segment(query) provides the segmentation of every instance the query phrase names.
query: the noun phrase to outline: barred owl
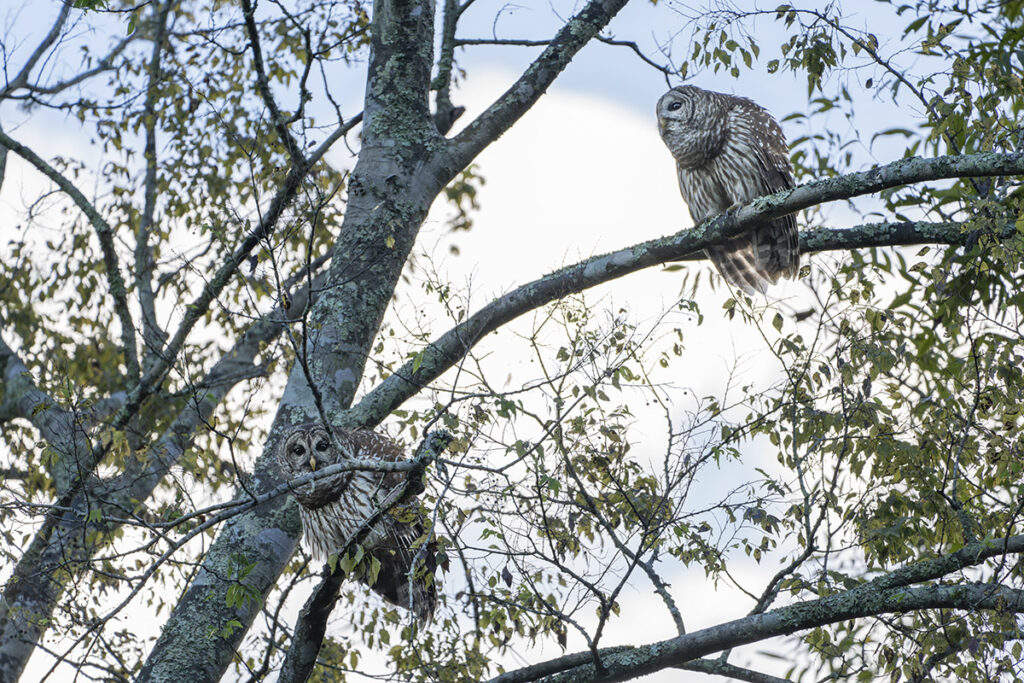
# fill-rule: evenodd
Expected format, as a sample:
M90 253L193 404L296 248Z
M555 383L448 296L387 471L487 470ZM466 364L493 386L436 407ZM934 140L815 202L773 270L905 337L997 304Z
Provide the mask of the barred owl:
M656 108L660 134L676 161L679 187L695 224L757 197L794 187L794 179L786 142L780 126L768 112L749 99L705 90L688 85L673 88L661 97ZM705 251L726 281L747 291L764 291L781 277L795 277L799 269L799 239L794 215L788 215L760 225L721 244L710 247Z
M404 482L405 474L354 470L344 472L297 487L292 492L301 506L300 512L305 540L314 557L325 560L339 550L377 508L377 504L392 490ZM418 549L411 546L424 535L424 523L413 506L403 505L380 517L360 544L380 562L380 570L371 588L389 602L412 610L419 621L430 621L436 604L436 589L433 576L434 556L428 551L423 563L409 576ZM310 423L293 428L276 454L281 471L289 479L323 468L347 458L370 458L392 461L405 460L404 451L391 440L373 432L334 430L334 439L320 424Z

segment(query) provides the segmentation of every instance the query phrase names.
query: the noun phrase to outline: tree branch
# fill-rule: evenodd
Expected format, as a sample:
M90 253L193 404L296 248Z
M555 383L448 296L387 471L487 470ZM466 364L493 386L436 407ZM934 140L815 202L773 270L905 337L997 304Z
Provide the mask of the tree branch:
M89 220L97 234L103 255L111 297L113 298L115 311L120 321L122 343L126 369L130 377L138 377L139 369L135 341L134 326L128 306L126 285L120 269L116 252L114 248L114 233L111 227L103 218L96 209L72 183L32 150L11 138L0 129L0 145L22 157L53 182L74 202Z
M914 182L970 176L1024 175L1024 153L1006 154L986 153L959 157L918 158L906 159L866 171L818 181L757 199L729 213L710 218L698 226L574 264L522 286L492 302L430 344L418 358L408 362L364 396L343 420L349 426L374 424L461 359L484 336L517 317L557 299L658 264L687 257L700 258L699 251L762 222L825 202L850 198ZM926 243L960 244L967 239L957 223L905 223L870 224L849 230L822 229L805 232L800 239L809 251Z
M530 109L584 45L594 38L626 4L629 0L591 0L584 8L564 25L539 56L507 91L465 129L452 139L448 153L441 155L440 163L447 177L452 177L467 165L487 146L503 134Z
M431 85L431 89L435 91L435 107L434 120L441 135L446 135L458 117L464 113L465 107L455 107L451 100L451 80L454 63L454 51L457 45L455 34L458 22L464 7L459 4L458 0L445 0L438 67L438 72Z
M1024 552L1024 534L996 541L969 544L953 553L907 565L852 589L821 598L782 607L760 614L745 617L689 634L645 646L601 654L605 671L601 681L620 681L681 664L725 649L840 621L886 613L904 613L922 609L939 608L983 609L1024 612L1024 592L997 584L932 585L918 588L906 588L911 584L932 581L995 557ZM599 680L591 664L565 667L545 682ZM538 679L517 677L512 672L491 682L511 683Z
M28 58L20 71L0 92L0 100L7 98L11 92L27 85L29 77L35 66L45 53L59 38L72 8L71 3L65 3L61 8L60 12L49 32L39 44Z
M143 365L148 368L152 365L156 353L161 349L167 338L166 332L161 329L157 321L152 277L153 255L149 242L155 219L157 187L156 109L162 82L160 61L166 33L167 23L172 3L168 0L163 6L155 8L156 27L152 52L147 71L147 84L143 118L145 134L144 158L145 162L144 195L144 206L136 233L135 256L135 277L141 312L145 351ZM131 385L140 380L138 375L131 377Z
M545 46L551 44L552 40L520 39L478 38L457 38L453 40L454 46L467 46L490 45L532 47ZM622 40L597 35L593 38L606 45L630 48L641 60L667 76L677 75L676 71L664 65L658 63L646 56L635 42Z
M36 385L28 368L13 350L0 337L0 422L19 417L30 422L59 457L40 460L50 463L50 475L59 487L74 476L79 458L89 452L89 445L83 430L76 423L74 415Z
M281 112L271 91L266 74L258 30L254 17L254 10L251 0L241 0L242 10L253 59L253 65L256 76L257 89L270 114L272 123L286 149L293 164L302 166L307 163L303 155L301 148L292 135L285 116Z
M874 594L859 593L855 596L857 589L821 599L779 608L766 613L729 622L684 636L613 654L602 658L605 671L598 676L591 665L580 666L543 679L547 683L586 683L590 681L625 681L666 668L679 666L699 657L725 649L840 621L889 613L902 614L925 609L961 609L1024 613L1024 592L997 584L981 583L967 583L956 585L934 585L925 587L882 590Z
M711 675L723 676L734 680L745 681L749 683L790 683L790 679L785 679L760 672L740 667L717 660L697 659L679 665L675 668L705 673Z

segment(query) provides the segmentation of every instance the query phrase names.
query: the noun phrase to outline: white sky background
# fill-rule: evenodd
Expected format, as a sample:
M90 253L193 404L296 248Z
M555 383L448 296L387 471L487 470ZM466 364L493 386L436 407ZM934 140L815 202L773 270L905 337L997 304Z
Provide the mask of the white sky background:
M440 201L423 227L418 249L431 255L453 285L472 281L474 310L501 294L567 263L677 231L691 222L679 195L672 158L659 138L652 109L666 87L664 77L622 47L589 45L534 108L515 127L483 153L476 163L486 182L478 196L481 206L472 231L450 235L444 222L447 208ZM739 356L746 380L770 384L778 369L763 340L720 314L724 291L712 292L704 283L698 298L706 323L687 328L688 357L673 366L674 383L698 396L721 393L725 376ZM457 53L458 65L468 72L453 94L453 102L468 109L455 128L465 125L511 84L540 48L472 47ZM547 2L523 2L519 5L479 0L467 14L458 34L463 37L539 38L553 34L563 17L582 6L558 6L558 16ZM632 320L649 321L673 304L679 294L679 275L652 270L615 281L587 297L612 311L627 306ZM51 158L56 154L93 159L76 121L48 112L26 113L7 104L0 114L5 131ZM779 117L807 108L806 82L787 73L768 76L755 64L755 71L737 80L725 75L699 74L690 81L702 87L749 96ZM746 615L752 603L733 591L715 591L699 570L672 576L672 587L690 630ZM604 644L649 642L674 635L661 601L646 588L622 596L623 618L612 623ZM20 211L47 183L12 153L8 158L7 180L0 194L0 258L9 240L19 236ZM685 28L670 2L656 6L637 0L611 23L611 34L649 46L652 35L660 41ZM31 2L18 14L11 0L0 0L0 29L36 21L46 31L58 4ZM704 484L712 497L751 477L754 466L771 467L772 463L752 448L741 468L724 471ZM767 16L755 25L764 60L774 57L781 33ZM858 112L870 128L894 125L886 106L867 97ZM739 559L730 570L747 578L773 574L778 567L770 560L762 567ZM798 302L807 288L794 282L771 289L770 299ZM710 676L669 670L645 681L708 681ZM839 205L830 212L836 227L858 223L852 213ZM789 665L759 657L757 668L780 676ZM348 89L349 116L358 111L361 86ZM783 125L789 139L811 132L796 124ZM877 159L861 148L865 163L896 158L876 149ZM43 223L41 235L59 230L59 215ZM848 2L860 12L878 12L873 3ZM568 652L581 650L583 641L570 635ZM663 449L660 435L652 427L653 452ZM448 255L448 244L457 243L461 255ZM744 664L749 654L739 653L729 661ZM557 649L548 648L543 657L559 656ZM26 38L21 56L35 43ZM863 26L878 18L864 14ZM839 118L838 133L850 124ZM95 188L79 185L88 197ZM339 148L337 161L344 162L344 148Z

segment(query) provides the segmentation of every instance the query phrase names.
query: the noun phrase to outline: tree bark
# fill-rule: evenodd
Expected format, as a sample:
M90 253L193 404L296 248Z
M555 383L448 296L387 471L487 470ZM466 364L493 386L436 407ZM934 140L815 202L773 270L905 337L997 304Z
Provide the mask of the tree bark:
M371 32L371 52L364 110L363 145L350 181L346 214L333 254L326 287L311 311L305 362L294 363L265 448L257 462L250 490L259 495L282 483L274 456L276 445L293 427L312 420L331 419L351 403L376 333L429 206L448 180L423 173L425 164L443 143L430 116L427 97L432 60L434 6L432 0L386 0L375 4ZM300 533L296 504L288 497L275 499L229 521L220 532L197 577L179 601L139 674L138 681L218 680L296 547ZM229 607L226 598L233 558L240 555L255 567L243 580L262 600ZM225 637L207 639L210 628L220 631Z
M257 461L250 490L259 495L282 483L273 457L276 444L293 427L309 420L325 418L340 427L374 427L382 418L356 424L345 410L351 403L378 328L419 229L433 201L450 179L490 142L522 116L576 54L628 0L594 0L559 33L568 37L556 54L545 51L528 73L531 92L527 98L512 97L513 105L503 108L493 130L455 147L441 137L429 113L428 96L433 56L433 1L382 0L374 4L370 58L364 108L363 145L350 181L348 203L338 242L334 245L328 285L310 315L318 328L310 334L307 360L311 378L307 378L301 363L294 364L264 451ZM208 554L197 578L181 598L140 673L139 681L219 680L261 605L227 606L226 591L233 583L225 578L233 556L240 555L255 566L244 582L264 600L296 548L299 531L295 506L291 500L275 499L227 522ZM211 640L205 634L231 623L240 624L228 636Z

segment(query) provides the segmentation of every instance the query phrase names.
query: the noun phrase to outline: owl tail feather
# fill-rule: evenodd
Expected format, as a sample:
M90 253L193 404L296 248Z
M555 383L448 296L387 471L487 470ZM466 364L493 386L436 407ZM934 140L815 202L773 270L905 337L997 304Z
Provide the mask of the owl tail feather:
M776 283L780 277L796 278L799 270L799 238L794 225L774 223L734 237L720 244L709 247L704 251L728 283L749 293L758 292L764 294L769 286Z
M394 552L382 548L374 550L372 554L380 560L381 564L379 573L372 589L390 603L412 611L418 621L423 624L428 623L432 620L437 601L437 590L434 580L433 567L420 567L420 571L410 578L409 573L412 557L405 551Z

